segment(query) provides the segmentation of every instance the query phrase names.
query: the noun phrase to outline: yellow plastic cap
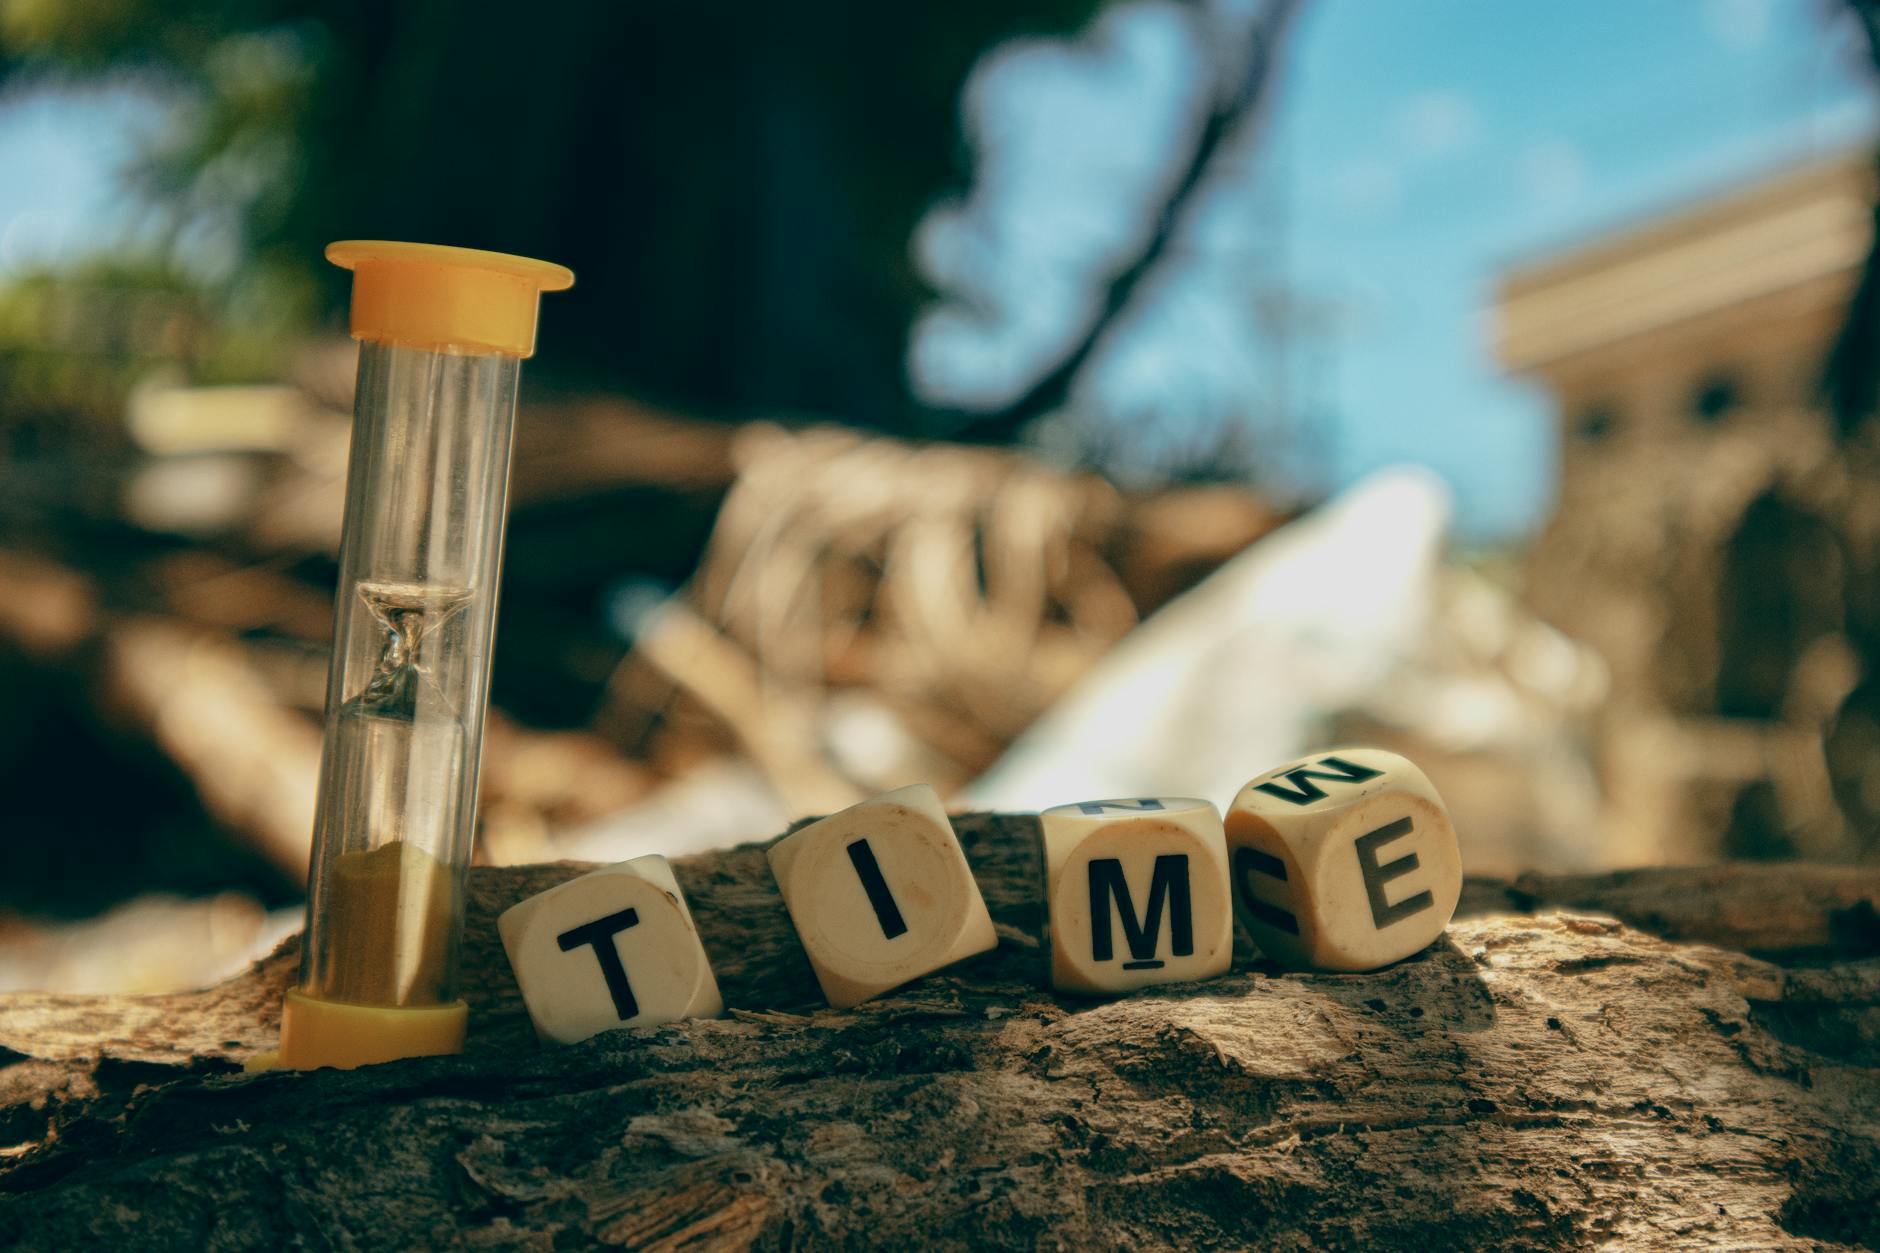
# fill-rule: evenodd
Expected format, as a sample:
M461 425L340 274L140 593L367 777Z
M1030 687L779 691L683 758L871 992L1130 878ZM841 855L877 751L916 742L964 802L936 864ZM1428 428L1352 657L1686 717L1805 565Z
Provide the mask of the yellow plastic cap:
M355 273L351 310L351 334L356 339L432 350L495 353L524 358L533 356L541 292L563 290L573 285L574 274L564 266L507 254L439 245L383 241L339 241L324 250L328 260Z
M285 995L279 1052L262 1054L249 1059L243 1068L251 1072L275 1069L351 1068L411 1057L461 1052L467 1025L467 1004L461 1000L444 1005L413 1007L368 1006L322 1000L291 989Z

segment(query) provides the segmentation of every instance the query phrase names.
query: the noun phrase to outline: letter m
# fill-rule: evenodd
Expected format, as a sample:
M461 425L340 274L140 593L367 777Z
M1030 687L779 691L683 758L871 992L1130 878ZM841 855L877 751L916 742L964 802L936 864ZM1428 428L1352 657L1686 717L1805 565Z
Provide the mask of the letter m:
M1257 790L1296 806L1304 807L1325 798L1326 794L1313 780L1348 783L1357 783L1380 777L1382 771L1361 766L1335 756L1329 756L1310 766L1304 766L1281 772L1282 778L1293 786L1289 788L1278 780L1254 785Z
M1154 960L1164 907L1168 907L1172 956L1190 956L1194 950L1187 854L1163 854L1155 859L1147 904L1139 921L1119 858L1093 859L1088 866L1093 961L1106 961L1114 959L1111 923L1112 897L1131 958L1143 962Z

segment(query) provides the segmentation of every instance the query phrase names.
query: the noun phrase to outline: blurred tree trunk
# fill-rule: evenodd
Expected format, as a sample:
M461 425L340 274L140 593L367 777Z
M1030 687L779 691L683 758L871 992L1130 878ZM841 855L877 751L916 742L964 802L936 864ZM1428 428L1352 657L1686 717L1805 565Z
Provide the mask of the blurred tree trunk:
M1845 581L1846 633L1861 666L1863 680L1844 700L1828 730L1824 750L1837 805L1856 844L1869 859L1880 856L1880 538L1864 510L1847 510L1842 539L1850 566ZM1880 442L1873 419L1880 410L1880 201L1878 197L1872 210L1873 238L1840 332L1826 364L1822 392L1855 479L1857 499L1871 492L1880 477ZM1876 85L1880 85L1880 0L1844 0L1863 32ZM1876 178L1880 181L1880 153L1876 153Z
M907 328L928 295L907 246L919 216L963 179L959 100L965 79L985 52L1012 36L1067 33L1087 22L1101 0L977 0L885 5L853 0L790 7L747 0L707 5L554 3L531 6L526 19L490 0L92 0L21 8L0 24L0 87L136 82L185 104L135 161L136 187L179 239L241 240L219 314L235 322L264 309L288 330L310 317L338 324L350 279L320 259L325 243L343 237L416 239L546 256L576 269L577 287L544 308L543 356L530 375L627 390L694 413L733 417L817 414L871 429L926 434L903 369Z
M1844 323L1827 365L1824 388L1841 437L1847 438L1880 407L1880 201L1876 202L1873 213L1874 237ZM1880 0L1844 0L1865 35L1869 61L1880 82ZM1880 167L1880 153L1875 160Z

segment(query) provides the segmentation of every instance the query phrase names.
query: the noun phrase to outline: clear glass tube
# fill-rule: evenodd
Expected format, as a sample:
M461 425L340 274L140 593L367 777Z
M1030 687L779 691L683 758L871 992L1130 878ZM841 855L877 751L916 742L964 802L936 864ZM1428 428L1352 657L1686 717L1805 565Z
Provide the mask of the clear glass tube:
M520 359L506 354L430 350L362 341L355 407L300 990L323 1001L390 1008L440 1005L454 1001L466 874L472 850L480 752L487 700Z

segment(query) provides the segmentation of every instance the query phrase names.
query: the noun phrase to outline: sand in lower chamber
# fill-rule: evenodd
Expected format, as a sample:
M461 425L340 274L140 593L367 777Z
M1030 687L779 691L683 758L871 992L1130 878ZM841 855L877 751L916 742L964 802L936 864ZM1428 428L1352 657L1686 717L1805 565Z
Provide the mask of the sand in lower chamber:
M370 1005L425 1005L443 1002L448 991L445 984L454 921L455 885L450 869L423 849L399 839L369 851L347 852L337 857L331 866L324 894L328 949L323 981L312 992L323 999Z

